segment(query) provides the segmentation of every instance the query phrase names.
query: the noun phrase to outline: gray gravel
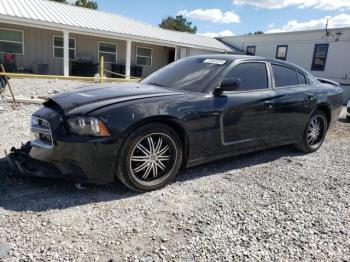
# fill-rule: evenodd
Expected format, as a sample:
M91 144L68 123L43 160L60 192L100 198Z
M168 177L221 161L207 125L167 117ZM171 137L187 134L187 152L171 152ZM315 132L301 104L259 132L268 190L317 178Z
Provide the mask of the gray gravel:
M350 124L345 119L345 109L334 131L329 134L323 147L314 154L304 155L288 147L284 147L213 163L190 169L181 173L176 182L159 191L139 195L128 190L119 183L109 186L92 186L84 190L78 190L70 183L58 180L34 179L7 177L9 171L5 163L0 163L0 261L162 261L213 261L217 260L226 261L238 260L245 261L292 261L297 260L350 261L350 156ZM38 107L34 106L22 106L15 112L10 111L8 105L0 104L5 110L0 115L1 149L7 148L28 139L29 115ZM17 122L12 123L15 115Z
M72 90L72 89L84 86L91 85L94 83L88 82L59 80L55 79L50 80L42 79L10 79L13 91L16 96L26 96L24 97L47 95L59 92ZM7 89L5 95L9 96L10 94Z

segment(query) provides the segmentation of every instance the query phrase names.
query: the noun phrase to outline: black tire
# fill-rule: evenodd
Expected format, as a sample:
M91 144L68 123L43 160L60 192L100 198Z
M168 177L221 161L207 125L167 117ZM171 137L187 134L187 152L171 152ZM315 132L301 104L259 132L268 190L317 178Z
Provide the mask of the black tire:
M182 143L175 131L165 124L157 123L146 125L136 129L127 137L122 146L117 165L116 175L119 180L130 189L140 192L146 192L156 190L165 186L173 180L178 172L181 166L183 155Z
M316 110L310 117L303 133L302 138L300 143L294 145L296 149L306 153L311 153L315 152L320 148L323 143L326 136L326 134L328 130L328 125L327 118L324 112L319 110ZM319 134L316 138L317 131L315 135L313 129L313 121L315 121L315 118L318 123L320 123L319 130Z
M350 115L347 115L346 117L349 122L350 120Z

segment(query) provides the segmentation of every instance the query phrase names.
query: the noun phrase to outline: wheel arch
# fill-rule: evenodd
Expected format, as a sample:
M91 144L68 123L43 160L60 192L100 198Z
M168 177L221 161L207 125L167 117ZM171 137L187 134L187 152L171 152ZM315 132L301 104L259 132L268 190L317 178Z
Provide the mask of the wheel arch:
M326 103L322 103L318 105L317 105L313 112L312 113L316 111L317 110L323 111L322 112L326 114L327 119L327 123L328 129L330 125L332 120L332 114L330 106Z
M187 166L186 165L189 153L189 137L187 132L185 128L178 118L173 117L169 116L154 116L146 118L145 118L135 123L128 128L124 133L128 134L141 127L145 125L150 124L158 123L166 125L170 128L177 134L180 139L183 149L183 157L181 165L183 167Z

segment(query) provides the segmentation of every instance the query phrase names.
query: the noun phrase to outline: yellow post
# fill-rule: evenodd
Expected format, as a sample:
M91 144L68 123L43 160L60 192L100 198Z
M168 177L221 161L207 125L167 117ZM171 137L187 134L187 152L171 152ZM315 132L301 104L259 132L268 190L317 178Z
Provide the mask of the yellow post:
M100 83L104 83L104 56L101 56L100 59Z

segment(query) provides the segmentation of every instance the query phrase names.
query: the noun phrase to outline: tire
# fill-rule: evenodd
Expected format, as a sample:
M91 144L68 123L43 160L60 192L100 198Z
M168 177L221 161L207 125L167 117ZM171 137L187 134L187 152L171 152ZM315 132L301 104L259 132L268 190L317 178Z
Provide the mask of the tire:
M349 113L346 117L349 122L350 120L350 116Z
M136 129L127 137L122 146L117 165L116 176L122 183L132 190L140 192L146 192L156 190L165 186L173 180L178 172L181 166L183 155L182 143L176 132L166 125L159 123L155 123L146 125Z
M297 149L306 153L311 153L315 152L320 148L324 141L328 129L328 125L327 118L324 112L319 110L316 110L310 117L303 133L302 138L300 143L294 145Z

